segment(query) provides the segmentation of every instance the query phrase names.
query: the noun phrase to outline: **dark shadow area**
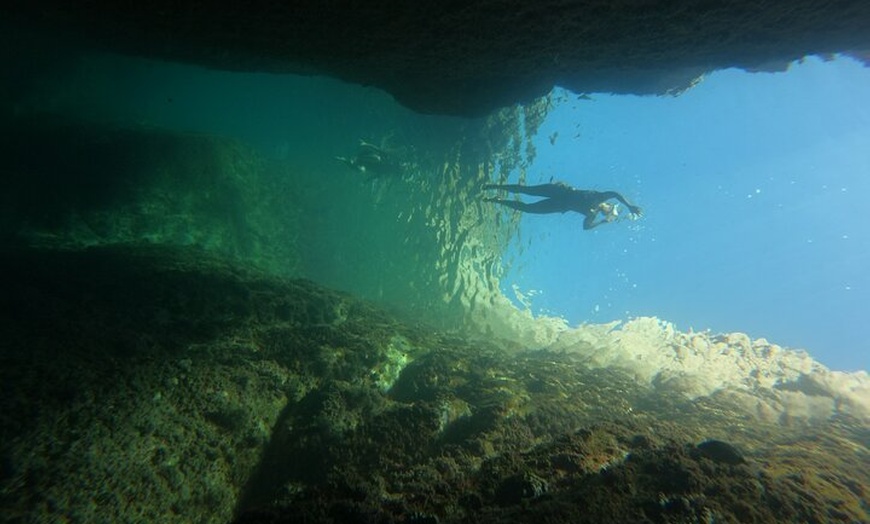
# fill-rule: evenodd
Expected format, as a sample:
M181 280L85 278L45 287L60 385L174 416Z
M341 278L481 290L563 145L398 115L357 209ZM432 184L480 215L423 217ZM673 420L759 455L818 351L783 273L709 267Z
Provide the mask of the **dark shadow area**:
M275 0L256 0L243 9L233 4L164 0L141 5L96 1L82 7L57 0L17 0L5 3L4 15L18 24L31 24L69 35L92 46L113 51L228 70L327 75L362 85L373 85L391 93L398 101L418 112L478 116L545 95L555 84L579 92L606 92L632 94L667 94L687 89L701 73L738 66L750 70L775 70L806 55L870 49L870 5L861 0L843 0L833 4L799 0L786 4L740 0L720 4L662 0L614 4L608 1L471 2L458 8L437 3L411 6L388 2L361 9L353 1L334 2L327 10L317 1L297 1L291 9Z

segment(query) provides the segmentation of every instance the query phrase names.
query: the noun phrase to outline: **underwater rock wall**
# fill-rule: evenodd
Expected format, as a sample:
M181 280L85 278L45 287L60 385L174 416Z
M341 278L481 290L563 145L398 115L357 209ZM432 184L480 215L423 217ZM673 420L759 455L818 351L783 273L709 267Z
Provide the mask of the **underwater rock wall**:
M0 144L6 188L1 197L0 233L6 242L62 247L126 244L195 246L282 276L303 276L409 312L421 314L432 324L476 326L497 298L502 252L515 230L518 216L480 202L480 186L511 175L523 178L524 167L534 155L527 142L546 112L547 101L535 104L502 111L485 120L434 123L412 114L383 121L378 135L401 167L380 177L358 172L327 154L311 153L309 157L271 158L235 139L132 124L100 123L79 115L67 116L25 112L2 120L3 132L11 138ZM352 141L344 147L352 154L356 146ZM416 131L424 123L426 132Z
M29 115L0 122L5 140L0 145L5 190L0 197L4 215L0 219L0 234L6 242L69 247L114 244L139 244L196 246L265 268L279 274L297 273L299 261L297 242L299 217L293 194L280 187L280 178L269 172L269 165L238 141L219 137L169 132L153 128L101 124L49 115Z
M393 94L400 102L420 112L477 115L543 95L556 85L578 92L661 94L686 88L703 73L722 68L774 69L807 55L870 49L870 6L862 0L766 2L734 0L725 3L657 0L633 2L551 0L532 3L515 0L478 1L459 4L379 2L361 8L356 2L296 1L292 6L273 0L257 0L241 6L232 2L163 0L147 3L100 1L75 4L57 0L17 0L4 3L4 17L19 25L34 25L56 34L72 35L98 48L230 70L325 74L364 85L375 85Z

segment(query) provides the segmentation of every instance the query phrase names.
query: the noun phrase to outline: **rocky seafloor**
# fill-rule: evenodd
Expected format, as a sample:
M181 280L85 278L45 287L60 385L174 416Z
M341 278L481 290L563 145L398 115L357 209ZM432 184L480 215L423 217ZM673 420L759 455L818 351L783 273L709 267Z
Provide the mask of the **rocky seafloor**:
M561 333L545 347L430 329L425 319L410 319L305 280L282 280L233 265L196 250L128 246L79 250L5 249L0 268L3 289L0 346L0 517L3 522L195 522L199 523L358 522L384 523L507 522L819 522L870 522L870 428L866 376L829 373L806 356L743 336L682 333L653 319Z

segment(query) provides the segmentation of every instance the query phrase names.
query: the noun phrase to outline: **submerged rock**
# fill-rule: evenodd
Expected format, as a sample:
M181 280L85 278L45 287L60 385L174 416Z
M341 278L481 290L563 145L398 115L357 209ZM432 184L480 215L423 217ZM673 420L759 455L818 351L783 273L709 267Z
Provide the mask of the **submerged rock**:
M510 505L517 504L524 500L540 498L548 492L548 484L546 480L530 472L523 472L505 479L498 488L496 495L496 501L503 505Z
M746 461L737 449L733 446L725 442L717 440L707 440L695 446L697 452L695 455L704 457L719 463L736 465L746 463Z
M721 396L694 399L638 381L632 372L613 367L590 367L582 353L525 350L498 341L444 333L396 318L369 304L305 281L276 279L196 250L125 246L72 250L5 250L0 263L1 307L10 314L0 317L0 380L5 390L0 402L0 507L19 521L279 522L541 522L593 522L614 521L698 522L867 521L868 426L846 415L791 425L754 420Z

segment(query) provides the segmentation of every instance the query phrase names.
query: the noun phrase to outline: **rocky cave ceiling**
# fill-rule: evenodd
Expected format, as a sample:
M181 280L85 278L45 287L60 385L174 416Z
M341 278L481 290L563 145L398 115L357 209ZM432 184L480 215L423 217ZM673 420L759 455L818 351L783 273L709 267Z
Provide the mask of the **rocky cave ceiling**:
M380 87L415 111L471 116L484 114L500 106L530 100L557 85L579 92L659 94L683 90L702 73L731 66L752 70L776 70L805 55L850 52L857 55L870 48L870 3L865 0L720 1L614 0L607 1L553 0L404 0L369 2L345 0L251 0L247 1L167 0L136 2L121 0L10 0L0 10L7 22L30 26L74 38L96 48L161 59L193 63L218 69L329 75L349 82Z

